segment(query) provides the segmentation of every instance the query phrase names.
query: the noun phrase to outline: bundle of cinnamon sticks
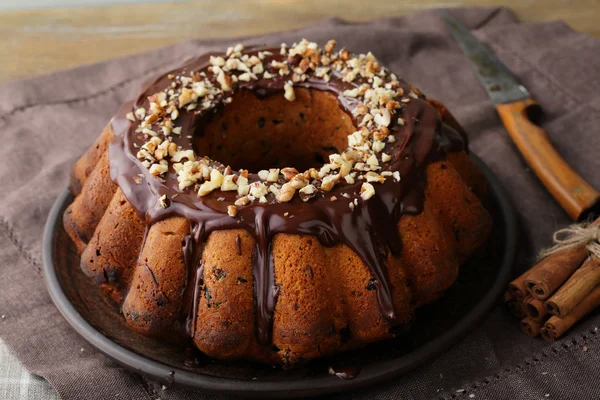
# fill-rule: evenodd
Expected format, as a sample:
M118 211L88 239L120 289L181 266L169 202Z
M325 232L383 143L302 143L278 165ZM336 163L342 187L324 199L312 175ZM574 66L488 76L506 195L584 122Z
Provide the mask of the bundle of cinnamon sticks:
M520 327L523 332L532 337L540 335L546 340L552 342L559 338L576 323L598 307L600 302L600 217L592 223L572 226L555 233L555 246L543 252L544 258L532 268L510 283L504 298L512 314L521 319Z

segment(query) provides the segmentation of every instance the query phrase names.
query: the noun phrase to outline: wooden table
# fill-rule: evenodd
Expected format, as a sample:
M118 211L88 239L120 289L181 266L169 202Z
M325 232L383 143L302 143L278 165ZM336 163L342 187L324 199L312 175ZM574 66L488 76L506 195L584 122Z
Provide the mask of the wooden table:
M41 74L56 70L118 57L159 47L190 38L230 37L296 28L330 16L356 21L412 13L426 8L463 6L488 6L498 3L493 0L429 0L407 1L377 0L349 0L343 1L321 0L203 0L188 3L108 6L100 7L51 9L0 13L0 82ZM513 9L523 22L563 19L576 30L600 37L600 0L508 0L503 4Z

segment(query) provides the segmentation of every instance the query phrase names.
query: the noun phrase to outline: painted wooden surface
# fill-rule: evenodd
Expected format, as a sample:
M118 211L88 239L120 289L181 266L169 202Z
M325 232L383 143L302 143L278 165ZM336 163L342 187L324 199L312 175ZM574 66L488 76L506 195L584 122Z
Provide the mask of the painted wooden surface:
M46 9L0 13L0 82L49 72L82 64L114 58L163 46L189 38L229 37L292 29L332 16L354 21L366 20L386 16L398 16L433 7L486 6L497 4L494 0L424 0L414 1L358 0L335 1L313 0L203 0L186 3L166 4L146 4L75 8ZM508 0L503 3L514 10L522 22L562 19L576 30L600 37L600 0Z

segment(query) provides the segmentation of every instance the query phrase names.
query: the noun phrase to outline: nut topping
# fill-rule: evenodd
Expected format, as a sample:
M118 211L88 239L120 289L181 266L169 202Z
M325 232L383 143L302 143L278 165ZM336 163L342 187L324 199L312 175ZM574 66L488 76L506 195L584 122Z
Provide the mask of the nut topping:
M397 77L383 68L372 53L353 55L345 49L335 51L336 41L330 39L322 50L314 43L303 40L290 46L282 44L279 54L263 51L245 50L241 44L229 48L225 55L210 55L208 68L194 71L183 70L168 75L169 85L163 90L147 98L147 103L127 113L126 117L136 129L136 133L142 142L133 144L139 161L156 179L167 179L168 170L175 172L179 190L195 190L200 197L219 191L237 192L237 200L227 208L229 215L235 217L238 207L253 203L290 202L296 194L305 202L334 189L338 185L354 185L361 181L360 198L367 200L375 194L376 185L390 179L396 182L400 180L400 173L391 166L398 127L407 124L402 113L412 98L421 98L422 94L414 88L405 91L401 88ZM236 171L195 152L191 145L181 145L181 135L188 139L193 138L183 131L181 114L209 112L219 105L231 102L234 91L257 80L269 80L276 78L273 82L281 88L285 99L293 102L296 98L295 85L300 86L309 79L320 79L326 83L333 79L347 82L347 89L341 93L348 101L357 129L348 136L348 147L338 154L331 154L328 162L319 168L300 171L292 167L268 169L251 175L245 170ZM163 195L158 202L164 207L170 200ZM350 208L358 207L358 202L350 202Z

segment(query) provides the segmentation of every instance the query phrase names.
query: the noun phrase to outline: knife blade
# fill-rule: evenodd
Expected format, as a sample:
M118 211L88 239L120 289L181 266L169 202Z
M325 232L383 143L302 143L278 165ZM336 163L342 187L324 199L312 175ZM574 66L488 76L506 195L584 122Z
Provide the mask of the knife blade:
M477 76L491 99L496 104L510 103L514 101L521 100L531 97L528 91L516 78L510 71L491 51L488 47L471 33L469 29L455 19L450 16L447 12L441 11L440 13L441 17L448 27L454 39L462 50L465 55L470 59L472 65L476 72Z
M529 118L534 108L539 109L539 105L531 96L529 92L498 57L464 25L444 11L440 11L440 17L446 25L452 36L468 59L476 74L491 100L495 103L497 111L507 131L523 157L550 193L564 210L576 221L600 215L600 192L597 191L575 172L558 153L551 144L548 134L540 127L531 122Z

